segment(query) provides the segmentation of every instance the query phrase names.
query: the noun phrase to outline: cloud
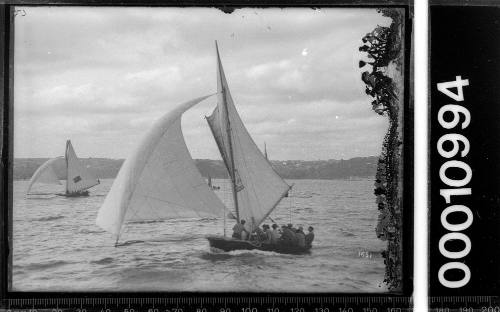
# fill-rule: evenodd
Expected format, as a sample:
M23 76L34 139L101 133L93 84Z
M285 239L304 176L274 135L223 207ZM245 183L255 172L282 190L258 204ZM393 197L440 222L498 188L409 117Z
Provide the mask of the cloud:
M371 111L370 98L366 96L357 65L362 36L379 24L387 25L389 21L373 9L239 9L231 14L208 8L121 8L99 7L26 7L26 16L16 18L14 83L15 157L37 157L58 155L67 137L75 141L75 149L90 156L125 158L153 122L176 105L196 97L214 93L216 89L216 66L214 40L218 40L222 61L232 95L242 119L258 145L266 141L275 159L308 159L349 157L378 154L387 125L386 120ZM204 118L214 107L216 98L211 98L186 113L183 118L183 131L194 158L218 158L218 152Z

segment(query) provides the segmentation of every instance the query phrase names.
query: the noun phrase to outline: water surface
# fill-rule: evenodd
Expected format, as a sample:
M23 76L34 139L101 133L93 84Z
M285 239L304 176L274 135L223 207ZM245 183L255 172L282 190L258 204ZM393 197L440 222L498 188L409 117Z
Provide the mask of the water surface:
M316 235L311 254L298 256L259 251L235 251L227 253L209 249L205 234L223 234L224 218L133 223L127 224L125 233L121 239L122 245L115 248L112 236L95 225L96 214L114 180L110 179L91 189L91 196L82 198L69 198L53 195L25 196L28 181L14 181L14 200L12 289L18 291L168 291L337 292L387 292L382 282L385 268L379 252L386 246L374 236L378 213L374 202L373 179L341 180L292 180L294 190L289 198L285 198L270 216L279 224L293 223L297 225L314 226ZM227 181L213 179L214 184L222 187L216 194L230 206L231 198ZM62 186L50 186L39 192L48 193L62 190ZM226 220L229 236L235 220Z

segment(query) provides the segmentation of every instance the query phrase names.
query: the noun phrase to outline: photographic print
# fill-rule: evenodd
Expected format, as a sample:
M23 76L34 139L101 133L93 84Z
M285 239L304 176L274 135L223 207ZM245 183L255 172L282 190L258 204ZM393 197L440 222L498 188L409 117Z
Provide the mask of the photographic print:
M398 8L349 7L303 8L249 8L227 9L192 7L42 7L18 6L15 10L13 50L13 171L11 279L10 291L118 292L143 291L345 293L399 293L403 287L403 227L406 216L403 198L403 161L406 93L405 10Z

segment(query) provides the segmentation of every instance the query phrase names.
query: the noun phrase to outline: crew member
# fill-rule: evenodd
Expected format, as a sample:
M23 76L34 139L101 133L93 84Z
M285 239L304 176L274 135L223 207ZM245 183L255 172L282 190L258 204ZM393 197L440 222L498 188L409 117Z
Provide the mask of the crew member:
M233 233L232 237L237 239L241 239L245 240L247 236L248 232L245 228L244 225L246 222L246 221L242 219L239 223L237 222L233 228Z
M295 233L288 227L284 225L282 227L282 234L280 239L283 243L283 244L288 246L292 246L294 245L296 240Z
M314 228L311 226L309 226L308 230L308 234L305 235L305 243L307 247L311 247L314 239Z
M305 235L303 231L303 227L301 226L300 225L296 232L297 244L299 247L304 248L305 246Z
M271 237L271 244L277 244L280 237L280 233L279 233L277 224L273 224L272 226Z
M262 242L262 243L267 244L271 244L272 240L272 231L270 229L269 225L265 224L263 226L265 237L265 238Z

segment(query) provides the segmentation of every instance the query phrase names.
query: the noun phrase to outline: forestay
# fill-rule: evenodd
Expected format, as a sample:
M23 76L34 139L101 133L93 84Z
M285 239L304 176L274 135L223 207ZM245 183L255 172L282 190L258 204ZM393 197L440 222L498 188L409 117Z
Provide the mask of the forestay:
M238 114L229 90L216 45L217 59L218 102L217 106L207 120L211 129L234 185L233 190L236 194L236 212L239 220L244 219L248 222L249 227L255 227L264 221L284 196L288 193L290 186L276 173L250 136Z
M73 148L70 140L67 140L66 149L67 175L66 189L67 193L73 193L82 191L87 189L100 183L95 176L88 170L78 158Z
M58 160L64 157L57 157L48 160L39 167L35 172L30 180L27 192L28 195L34 183L38 183L53 184L61 184L61 183L54 169L54 163Z
M156 122L132 154L127 158L119 172L98 214L96 222L103 229L119 237L124 222L128 220L156 220L176 218L189 218L222 216L225 210L224 205L217 196L208 186L198 170L186 146L181 127L182 113L210 96L204 96L185 103L165 115Z

